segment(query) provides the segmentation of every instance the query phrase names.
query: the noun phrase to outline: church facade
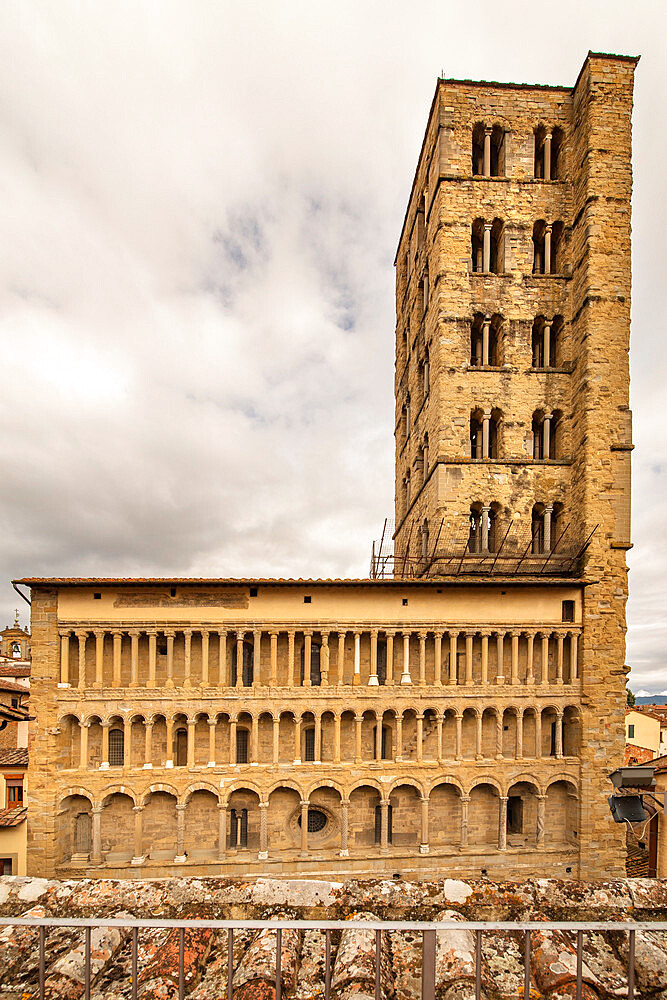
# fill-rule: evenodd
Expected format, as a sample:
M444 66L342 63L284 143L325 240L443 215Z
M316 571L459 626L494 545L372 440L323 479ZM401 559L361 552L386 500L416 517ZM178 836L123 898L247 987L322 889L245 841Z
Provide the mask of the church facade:
M607 811L607 773L623 758L624 647L631 450L628 360L630 281L630 124L634 58L589 54L574 88L438 81L398 248L396 358L396 516L392 544L376 548L369 580L199 579L23 579L32 599L32 707L36 716L30 751L29 872L41 876L324 873L595 877L621 872L624 842Z

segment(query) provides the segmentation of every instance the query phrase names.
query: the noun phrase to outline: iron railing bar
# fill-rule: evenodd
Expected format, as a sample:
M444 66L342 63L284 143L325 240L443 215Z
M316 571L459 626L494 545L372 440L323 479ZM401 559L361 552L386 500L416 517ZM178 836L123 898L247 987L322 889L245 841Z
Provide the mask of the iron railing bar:
M264 929L337 930L386 931L465 930L512 931L522 930L619 931L667 931L667 921L601 921L597 922L571 921L416 921L297 920L171 919L73 918L0 917L0 926L93 927L197 929Z
M281 980L282 976L281 965L282 943L282 928L278 927L276 931L276 966L275 989L275 1000L281 1000Z
M629 932L629 939L628 943L629 947L628 972L628 1000L634 1000L635 980L635 930L631 929Z
M583 931L577 931L576 948L576 1000L582 1000L582 975L583 953Z
M227 1000L233 1000L233 975L234 971L233 954L233 927L228 927L228 950L227 989Z
M422 939L422 987L421 1000L435 1000L435 969L436 947L436 935L435 931L431 929L423 930Z
M39 996L40 1000L45 1000L45 970L46 966L45 959L45 948L46 928L45 924L39 928Z
M179 965L179 971L178 994L179 1000L184 1000L185 994L185 961L184 957L185 947L185 928L181 927L179 930L179 955L178 959Z
M481 981L482 959L482 930L476 930L475 935L476 939L475 954L475 1000L481 1000Z
M330 1000L331 984L331 929L327 928L325 931L325 989L324 1000Z
M131 1000L137 1000L138 992L138 928L133 926L132 931L132 983Z
M382 1000L381 993L381 966L380 962L381 958L381 936L382 932L376 929L375 934L375 992L374 996L375 1000Z
M91 940L92 928L86 925L84 935L84 992L85 1000L90 1000L91 986Z
M524 1000L530 1000L530 981L531 977L530 960L531 947L530 930L525 929L524 938Z

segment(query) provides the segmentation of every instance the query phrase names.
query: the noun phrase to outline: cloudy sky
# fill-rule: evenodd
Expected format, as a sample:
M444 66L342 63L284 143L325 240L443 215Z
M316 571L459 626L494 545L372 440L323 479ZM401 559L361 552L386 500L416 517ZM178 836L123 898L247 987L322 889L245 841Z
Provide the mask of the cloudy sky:
M23 575L365 575L371 543L393 506L393 256L437 75L573 85L588 49L642 55L636 85L632 393L635 418L634 509L629 645L634 688L667 689L666 533L662 502L667 490L667 435L656 432L664 420L664 251L657 241L665 235L665 38L663 2L496 3L281 0L270 2L91 2L4 0L0 13L0 290L2 533L0 581ZM0 617L8 621L18 601L8 582L0 585Z

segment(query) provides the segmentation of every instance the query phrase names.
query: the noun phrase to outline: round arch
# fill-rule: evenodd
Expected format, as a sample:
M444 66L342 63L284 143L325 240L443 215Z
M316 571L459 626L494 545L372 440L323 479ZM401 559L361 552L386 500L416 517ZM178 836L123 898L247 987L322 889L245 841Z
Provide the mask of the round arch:
M539 795L543 794L543 788L542 784L536 776L528 773L522 773L507 779L506 786L506 795L509 791L514 785L521 783L532 786Z
M463 786L460 779L452 775L442 775L432 780L428 787L428 796L430 796L433 790L440 785L447 784L456 787L461 795L465 794Z
M209 792L215 796L219 803L221 799L220 790L213 784L203 781L195 782L187 786L179 800L180 803L187 804L194 793L198 791L205 791Z
M578 798L579 796L579 786L576 778L570 774L562 773L557 773L549 777L544 786L544 792L546 792L550 786L559 781L570 785L574 790Z
M412 786L420 795L420 797L425 797L424 786L418 781L411 777L396 777L386 788L386 793L385 798L388 798L392 791L393 791L400 786Z
M500 782L496 778L491 775L480 775L474 779L469 785L467 795L476 787L480 785L490 785L496 790L499 795L504 795Z
M371 787L378 792L381 798L385 797L385 790L380 783L380 782L372 778L360 778L350 787L347 796L348 799L353 792L360 788L367 787Z
M171 795L178 801L179 799L179 793L175 787L165 783L156 783L149 786L140 796L141 804L145 805L148 798L152 793L162 792Z
M265 798L261 801L268 801L269 796L279 788L286 788L290 789L298 794L302 800L308 796L304 795L303 790L296 781L289 779L278 779L265 791Z
M306 793L305 798L309 799L312 794L320 788L332 788L340 794L342 800L348 797L347 796L342 785L338 782L332 779L315 779L308 788Z
M70 786L60 792L57 800L58 808L59 810L62 806L63 802L67 797L76 796L87 798L91 805L91 807L97 804L95 799L93 793L89 791L81 786Z
M134 805L137 806L137 797L135 792L126 786L121 784L113 784L115 785L106 786L100 793L100 804L104 805L106 799L115 794L122 794L132 799Z

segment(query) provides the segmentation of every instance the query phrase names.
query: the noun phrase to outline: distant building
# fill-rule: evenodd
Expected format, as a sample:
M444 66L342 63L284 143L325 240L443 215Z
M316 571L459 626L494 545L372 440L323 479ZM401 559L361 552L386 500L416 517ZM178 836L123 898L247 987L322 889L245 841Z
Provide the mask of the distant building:
M0 631L0 875L26 875L27 823L27 810L26 805L29 731L28 710L30 675L30 634L19 626L18 616L13 625Z
M647 705L639 708L635 707L626 709L625 716L625 730L626 736L625 759L626 765L639 764L652 760L661 755L661 748L667 733L667 712L664 719Z

